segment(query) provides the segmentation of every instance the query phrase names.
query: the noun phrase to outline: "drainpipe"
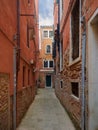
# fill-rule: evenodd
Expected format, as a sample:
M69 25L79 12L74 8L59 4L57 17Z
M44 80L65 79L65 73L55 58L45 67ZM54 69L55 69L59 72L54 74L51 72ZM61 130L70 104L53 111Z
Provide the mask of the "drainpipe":
M57 30L58 36L58 42L57 45L58 43L58 47L59 59L60 59L60 0L58 0L58 28L57 26L58 32ZM59 69L60 71L60 67L59 65ZM60 60L59 62L60 65Z
M18 74L20 62L20 4L19 0L17 0L17 76Z
M82 34L82 79L81 83L82 87L82 109L81 116L82 114L81 119L81 126L82 130L86 130L86 114L85 109L86 111L85 105L86 107L85 93L85 84L86 86L85 82L86 72L85 74L86 62L86 25L85 16L82 16L82 0L80 0L80 22L81 20L80 29L81 30L82 27L83 31L84 32L80 31L80 34L81 32L80 36Z
M86 83L85 85L85 79L86 75L85 75L86 61L86 28L85 21L84 17L81 19L84 19L80 22L84 22L81 24L83 24L83 28L82 39L82 123L81 121L82 125L81 123L82 127L82 130L86 130L86 123L84 122L86 122L85 118L86 119L85 104L86 106L85 97L85 87Z
M14 75L14 80L13 78L14 82L14 86L13 99L13 130L16 130L16 99L17 101L16 97L17 99L16 95L17 85L18 75L20 60L20 5L19 0L17 0L17 45L14 49L13 64L14 65L13 69Z
M17 78L15 77L17 76L16 71L16 60L17 48L14 48L14 54L13 59L14 71L13 69L14 75L14 80L13 78L14 82L14 87L13 100L13 130L16 130L16 86L17 82L16 81Z

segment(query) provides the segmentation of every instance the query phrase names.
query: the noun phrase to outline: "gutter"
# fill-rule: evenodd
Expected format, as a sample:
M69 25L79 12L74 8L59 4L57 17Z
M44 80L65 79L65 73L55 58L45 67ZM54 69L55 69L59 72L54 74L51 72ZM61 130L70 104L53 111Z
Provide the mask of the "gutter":
M13 97L13 130L16 130L16 124L17 126L16 119L16 108L17 102L16 104L17 96L16 98L17 86L18 74L20 62L20 4L19 0L17 0L17 4L16 2L17 6L17 45L14 49L13 62L13 67L14 77L13 78L14 82Z
M60 52L60 0L58 0L58 18L57 31L58 40L57 43L58 48L58 52Z
M13 130L16 130L16 89L17 83L16 79L17 79L16 66L16 58L17 52L17 48L14 48L14 49L13 53L14 51L13 62L14 68L13 66L14 78L13 76L14 86L13 99Z
M86 22L85 24L85 19L86 18L82 17L82 21L81 21L83 25L82 41L82 117L81 124L82 130L86 130L86 112L85 111L86 107L85 109L86 104L85 97L85 84L86 86L85 81L86 73L85 75L86 61L86 24L85 26Z
M17 77L18 75L19 68L20 60L20 4L19 0L17 0Z

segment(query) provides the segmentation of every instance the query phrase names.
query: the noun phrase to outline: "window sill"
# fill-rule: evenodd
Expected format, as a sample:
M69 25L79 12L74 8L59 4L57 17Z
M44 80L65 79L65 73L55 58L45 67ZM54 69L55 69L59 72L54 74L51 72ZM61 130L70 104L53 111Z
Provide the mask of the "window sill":
M51 53L44 53L47 55L51 55L53 53L49 52Z
M72 94L71 97L72 97L77 101L79 102L80 101L79 97L76 97L76 96Z
M60 71L60 73L62 73L64 69L63 67Z
M77 58L75 60L71 61L70 60L69 67L81 61L81 58L79 57Z
M43 37L43 39L48 39L50 37Z

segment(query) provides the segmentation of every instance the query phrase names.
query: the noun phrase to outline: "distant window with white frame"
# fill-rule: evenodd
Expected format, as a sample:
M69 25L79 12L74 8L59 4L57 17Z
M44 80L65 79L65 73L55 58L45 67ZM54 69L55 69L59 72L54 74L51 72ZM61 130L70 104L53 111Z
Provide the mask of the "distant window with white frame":
M58 0L56 0L56 3L58 3Z
M48 31L46 30L44 31L43 32L43 36L44 38L48 38Z
M54 60L44 60L44 68L53 68L54 65L52 64L54 64L53 61Z
M49 38L53 38L53 31L49 31Z
M46 53L49 54L51 53L51 47L52 46L48 45L46 47Z
M76 2L71 13L71 57L72 61L79 57L79 19L80 12L80 8L79 4L80 6L79 0L76 0Z
M44 68L47 68L48 66L48 61L46 60L44 60Z
M51 61L53 60L49 61L49 67L53 67L53 61Z
M60 71L62 71L63 67L63 39L61 40L60 51Z
M71 87L72 95L73 95L78 98L79 98L79 83L77 82L71 82Z
M63 88L63 80L60 80L60 87Z

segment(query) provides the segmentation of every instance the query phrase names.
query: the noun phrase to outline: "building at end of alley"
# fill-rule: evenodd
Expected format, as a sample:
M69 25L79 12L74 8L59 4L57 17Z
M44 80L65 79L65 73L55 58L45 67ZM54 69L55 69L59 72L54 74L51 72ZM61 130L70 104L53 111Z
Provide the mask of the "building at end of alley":
M51 88L55 86L53 86L54 84L54 61L52 56L53 48L52 50L53 38L53 26L40 26L40 49L39 64L39 72L40 70L39 76L39 80L38 78L39 82L40 82L38 87L43 88Z

